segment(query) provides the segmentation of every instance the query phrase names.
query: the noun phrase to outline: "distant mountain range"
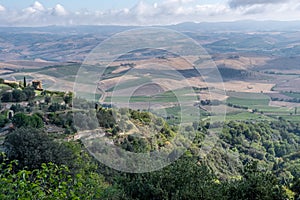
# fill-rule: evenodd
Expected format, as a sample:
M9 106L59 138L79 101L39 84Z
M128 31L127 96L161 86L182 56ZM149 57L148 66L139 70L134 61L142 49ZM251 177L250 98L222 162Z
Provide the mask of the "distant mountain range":
M199 32L224 31L283 31L300 31L300 21L264 21L246 20L241 21L223 22L200 22L202 23L187 22L174 25L158 26L154 26L154 27L159 27L168 28L180 31L195 31ZM80 34L87 33L91 34L98 33L104 34L105 33L109 34L117 32L123 31L134 28L145 27L145 26L129 26L107 25L102 25L98 26L92 25L83 25L79 26L56 26L34 27L0 27L0 32L26 32L59 33L57 32L72 34ZM153 27L153 26L147 26L148 27Z
M182 31L184 30L186 31L191 30L196 31L194 30L203 31L299 31L300 29L300 21L262 21L246 20L242 20L244 21L222 22L214 22L216 23L208 22L198 23L188 22L175 25L168 27L178 30Z

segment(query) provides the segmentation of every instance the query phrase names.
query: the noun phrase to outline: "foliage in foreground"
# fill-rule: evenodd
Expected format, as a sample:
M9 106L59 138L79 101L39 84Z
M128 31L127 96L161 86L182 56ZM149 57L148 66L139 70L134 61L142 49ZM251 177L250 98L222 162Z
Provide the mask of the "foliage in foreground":
M65 142L51 138L41 129L37 129L32 126L22 127L9 134L5 139L4 145L9 160L4 160L0 166L0 199L196 199L237 200L241 199L250 200L272 200L299 199L300 189L299 173L296 169L299 156L296 151L299 147L299 125L282 121L269 124L259 123L232 122L225 124L224 129L220 136L224 146L220 146L221 149L214 149L210 154L224 150L227 146L228 152L232 151L239 152L239 159L245 164L239 176L223 179L215 175L216 171L209 164L215 163L224 169L228 163L224 162L223 154L219 157L208 157L209 163L204 159L199 157L196 153L188 152L181 158L165 168L154 172L139 174L120 173L103 166L92 159L78 142ZM204 127L200 126L203 133L199 132L200 139L194 142L193 148L201 147L202 139L205 135ZM282 177L288 177L281 174L290 170L293 180L287 179L283 181ZM271 167L265 164L274 162L283 158L283 161ZM292 165L285 165L285 161L296 162ZM141 148L141 144L133 142L132 144ZM144 122L148 118L143 116ZM137 120L142 117L138 115Z
M286 200L287 196L286 192L275 176L268 171L260 170L258 167L257 162L251 162L246 165L242 177L239 179L231 181L224 181L220 182L214 174L209 169L194 158L190 157L181 158L171 165L165 168L155 172L140 174L127 174L118 179L119 186L123 189L130 199L180 199L225 200L238 200L242 199L247 200Z
M245 168L242 178L231 182L220 182L207 167L203 166L193 157L184 156L172 164L165 168L154 172L139 174L113 173L113 186L105 182L104 178L101 174L93 172L81 172L73 174L69 168L63 165L59 166L53 163L43 164L39 169L29 170L26 169L18 170L17 161L12 161L8 162L4 156L4 160L0 166L0 199L171 199L236 200L242 199L257 200L287 200L287 194L283 187L271 173L258 169L257 163L250 162ZM300 187L295 184L294 187Z
M42 165L40 169L30 170L23 169L19 171L15 171L15 167L17 166L17 161L13 161L7 164L4 161L0 166L0 199L76 199L101 199L105 190L108 186L104 181L102 176L96 173L91 173L85 176L82 174L71 175L67 166L59 166L52 163Z

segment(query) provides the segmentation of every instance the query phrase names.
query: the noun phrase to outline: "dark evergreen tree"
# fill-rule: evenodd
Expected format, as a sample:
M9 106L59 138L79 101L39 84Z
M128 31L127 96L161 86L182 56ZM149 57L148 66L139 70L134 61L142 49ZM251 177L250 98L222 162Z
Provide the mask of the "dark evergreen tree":
M24 75L23 86L25 89L27 86L26 77Z

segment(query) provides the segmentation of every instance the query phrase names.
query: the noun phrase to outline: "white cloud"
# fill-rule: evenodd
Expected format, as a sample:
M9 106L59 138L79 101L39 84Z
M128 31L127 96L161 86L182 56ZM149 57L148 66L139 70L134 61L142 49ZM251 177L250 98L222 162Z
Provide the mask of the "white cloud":
M167 0L163 1L164 3L169 4L184 4L188 3L195 2L195 0Z
M43 12L45 10L44 6L40 3L41 2L35 1L32 5L24 9L23 10L24 13L29 14L33 14L39 12Z
M44 6L39 2L38 1L34 2L35 3L31 6L36 10L41 11L43 11L45 10Z
M234 10L237 12L241 15L244 16L246 15L251 16L254 18L255 16L267 19L282 20L291 20L300 19L299 16L299 11L296 7L300 7L300 2L297 0L292 0L288 1L281 1L281 3L278 3L278 1L273 2L275 3L255 4L237 8Z
M58 4L52 9L52 14L55 15L60 16L64 16L68 14L68 13L64 7L62 5Z
M0 12L2 12L6 11L6 8L4 6L0 5Z
M291 20L300 19L300 2L296 0L283 1L279 4L277 0L270 4L271 1L261 0L268 3L245 4L245 6L232 7L229 3L217 4L196 5L194 0L163 0L153 4L149 4L141 1L131 8L127 8L102 11L96 11L82 10L74 12L67 11L62 5L58 4L52 8L45 8L42 4L37 1L32 5L22 10L11 10L7 11L3 6L0 6L0 11L6 11L4 15L0 15L0 25L21 26L34 26L57 25L66 25L70 24L75 25L99 25L103 24L134 25L148 25L171 24L189 21L199 22L204 21L229 21L247 19L272 20ZM242 1L234 0L230 1L237 3ZM255 1L260 2L260 0Z
M221 4L216 4L212 5L208 4L206 5L197 5L196 7L196 11L198 12L205 13L209 15L215 15L217 14L222 15L222 14L230 12L230 10L228 6Z
M152 12L150 11L152 10L150 5L147 4L142 1L141 1L131 9L130 10L132 14L139 15L139 16L146 15Z

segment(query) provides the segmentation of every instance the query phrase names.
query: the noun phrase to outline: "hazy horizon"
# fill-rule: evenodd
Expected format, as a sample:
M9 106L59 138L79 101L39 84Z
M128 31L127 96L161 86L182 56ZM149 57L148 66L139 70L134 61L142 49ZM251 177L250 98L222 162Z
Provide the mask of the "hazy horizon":
M284 0L280 1L276 0L212 0L208 1L194 0L165 0L161 1L149 0L139 1L135 0L123 1L98 1L94 0L80 1L70 1L62 0L48 1L44 0L36 1L24 1L20 2L15 0L10 1L4 0L0 2L0 26L22 26L31 27L57 25L142 25L165 25L176 24L186 22L226 22L244 20L251 20L266 21L270 20L279 21L296 21L300 19L300 2L296 0Z

